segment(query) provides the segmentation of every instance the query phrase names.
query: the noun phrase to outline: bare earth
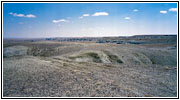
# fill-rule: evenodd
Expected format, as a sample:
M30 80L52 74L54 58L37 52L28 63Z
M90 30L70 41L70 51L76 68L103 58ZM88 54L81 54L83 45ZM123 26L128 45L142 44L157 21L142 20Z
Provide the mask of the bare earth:
M112 43L81 42L64 42L44 40L29 42L25 42L19 41L15 43L10 41L4 41L3 56L3 96L6 97L177 97L177 49L176 40L172 43L163 43L139 44L128 44L124 43L120 44Z

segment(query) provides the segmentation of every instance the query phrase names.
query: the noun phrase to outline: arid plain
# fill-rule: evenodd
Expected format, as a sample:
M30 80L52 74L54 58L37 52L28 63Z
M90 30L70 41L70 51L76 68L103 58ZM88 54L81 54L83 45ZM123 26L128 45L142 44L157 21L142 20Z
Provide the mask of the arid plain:
M141 36L123 37L113 37L91 38L55 38L33 39L3 39L3 96L6 97L176 97L177 95L177 35L139 35Z

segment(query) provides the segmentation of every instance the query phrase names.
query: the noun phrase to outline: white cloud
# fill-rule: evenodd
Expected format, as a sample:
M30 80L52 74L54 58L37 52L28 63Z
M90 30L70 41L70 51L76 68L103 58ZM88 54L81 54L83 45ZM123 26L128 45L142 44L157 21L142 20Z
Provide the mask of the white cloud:
M24 17L32 18L35 18L36 16L32 14L29 14Z
M10 12L11 15L19 17L24 17L24 14L11 13Z
M89 14L83 14L83 16L87 16L86 17L91 15Z
M140 11L137 9L132 10L135 12L136 12Z
M11 12L8 14L18 17L24 17L31 18L35 18L36 16L32 14L25 15L23 14L19 14Z
M89 14L84 14L80 17L79 18L81 19L85 17L87 17L91 15Z
M165 14L168 12L166 11L160 11L160 13Z
M176 12L177 10L177 8L170 8L169 11Z
M97 12L92 15L93 16L106 16L110 15L106 12Z
M15 12L14 16L23 17L25 17L24 14L16 14Z
M124 19L128 20L132 18L129 17L125 17Z
M61 20L52 20L53 23L57 23L64 22L68 22L70 21L63 19L59 19Z

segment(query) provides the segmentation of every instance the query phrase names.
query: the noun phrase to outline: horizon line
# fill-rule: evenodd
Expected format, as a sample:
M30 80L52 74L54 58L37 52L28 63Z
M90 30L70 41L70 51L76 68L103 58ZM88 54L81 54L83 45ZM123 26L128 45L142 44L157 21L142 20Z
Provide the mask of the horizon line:
M177 37L177 34L145 34L143 35L139 34L141 35L137 35L125 36L94 36L96 37L90 36L81 36L83 37L77 36L78 37L74 36L70 37L71 36L67 37L3 37L3 39L39 39L52 38L99 38L112 37L127 37L140 36L164 36L169 35L167 36L172 36L176 35Z

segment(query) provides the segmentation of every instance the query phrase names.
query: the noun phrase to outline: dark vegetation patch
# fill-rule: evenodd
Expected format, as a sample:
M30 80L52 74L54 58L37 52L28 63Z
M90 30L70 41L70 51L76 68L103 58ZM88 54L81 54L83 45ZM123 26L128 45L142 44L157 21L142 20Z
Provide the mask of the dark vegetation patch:
M149 57L148 59L145 55L137 53L132 53L139 61L140 59L140 63L141 62L144 64L149 64L149 61L148 63L149 59ZM152 62L151 59L150 61Z
M93 62L100 63L102 63L102 61L98 54L93 52L87 52L89 53L85 53L77 56L72 57L68 57L71 59L82 58L82 59L85 58L92 58Z
M156 63L154 59L150 59L152 63L152 64L156 64Z
M108 55L110 61L112 62L123 63L116 55L110 55L112 54Z
M107 54L109 60L113 63L123 63L123 61L116 55L114 55L107 51L103 51Z
M93 60L93 62L100 63L102 63L101 59L98 54L93 52L88 52L90 53L85 53L84 56L87 56L92 58Z

